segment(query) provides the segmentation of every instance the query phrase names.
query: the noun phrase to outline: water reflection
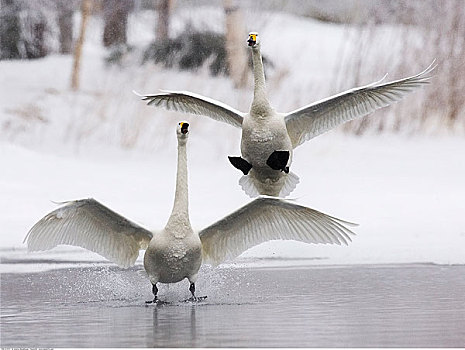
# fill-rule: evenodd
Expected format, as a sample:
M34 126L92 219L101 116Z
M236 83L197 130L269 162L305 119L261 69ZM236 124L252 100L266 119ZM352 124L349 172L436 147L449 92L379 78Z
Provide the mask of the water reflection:
M197 346L196 317L196 311L197 305L193 304L185 307L181 306L169 307L171 306L153 306L152 318L152 331L153 331L151 343L146 345L149 347L186 347L184 346L192 347Z

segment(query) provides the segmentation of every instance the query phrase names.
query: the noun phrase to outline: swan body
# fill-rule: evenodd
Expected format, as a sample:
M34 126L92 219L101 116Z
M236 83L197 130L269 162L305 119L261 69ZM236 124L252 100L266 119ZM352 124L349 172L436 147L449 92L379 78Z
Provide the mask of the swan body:
M283 166L289 168L292 162L292 144L289 136L286 130L286 126L283 118L272 109L265 118L258 117L244 118L242 127L241 148L241 156L252 166L249 175L244 175L243 182L246 178L253 184L252 189L246 192L250 195L253 188L255 188L258 194L273 196L284 197L290 193L285 186L287 180L292 191L298 182L298 177L291 173L290 175L282 171L271 168L266 162L274 151L289 151L288 161ZM282 191L283 187L286 190Z
M32 227L25 238L29 251L48 250L62 244L80 246L97 253L122 267L128 267L134 265L141 249L145 249L144 260L144 267L150 279L154 296L153 302L159 303L157 295L157 283L175 283L187 278L190 283L191 300L199 300L195 295L195 284L200 266L203 262L216 265L226 260L235 258L246 250L260 243L275 239L296 240L308 243L321 244L348 244L354 234L347 226L355 225L320 212L276 197L261 196L197 233L191 227L188 210L188 182L186 145L188 137L188 123L180 122L177 129L178 147L178 158L175 197L172 212L164 229L160 232L152 232L132 222L93 199L85 199L68 202L45 216Z
M245 174L238 182L249 196L265 195L285 197L295 188L299 181L298 177L288 170L292 162L293 149L305 142L348 121L364 116L400 100L408 93L428 83L431 76L430 74L435 67L434 62L422 72L413 76L382 84L381 80L368 85L349 90L313 103L288 113L278 113L271 106L267 98L265 79L258 33L250 32L248 41L252 54L254 82L254 96L249 112L243 113L221 102L190 92L163 91L162 93L141 95L143 100L154 106L176 111L207 116L218 121L221 121L242 129L241 142L241 154L243 161L231 159L231 163ZM272 166L268 164L271 157L276 150L288 155Z
M159 234L154 236L150 242L144 256L144 267L152 284L160 283L175 283L187 278L191 283L195 283L202 259L202 246L199 236L192 231L183 238L173 238L169 231L164 230Z
M169 219L163 231L159 234L154 236L151 240L144 256L144 267L152 284L155 285L159 282L166 283L175 283L187 278L192 284L196 281L198 271L201 265L202 257L202 245L198 234L194 233L189 220L188 203L188 196L187 151L188 123L182 122L178 124L177 132L178 144L178 165L174 205Z

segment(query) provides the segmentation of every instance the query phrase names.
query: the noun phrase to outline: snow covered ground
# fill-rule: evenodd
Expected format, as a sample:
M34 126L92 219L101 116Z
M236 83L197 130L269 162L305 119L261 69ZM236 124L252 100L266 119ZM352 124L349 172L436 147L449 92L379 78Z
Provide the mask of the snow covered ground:
M175 124L186 119L192 123L189 143L190 195L191 222L195 228L202 228L250 201L237 184L240 173L229 165L227 155L239 155L239 131L210 120L160 111L146 106L130 91L154 92L161 88L194 91L223 101L243 110L247 110L252 90L236 91L226 78L211 78L202 70L196 73L169 71L160 66L130 64L124 69L104 66L98 23L93 19L84 51L81 91L74 93L68 90L71 64L71 57L51 56L41 60L0 62L0 243L2 259L33 259L46 256L61 260L103 260L94 254L74 249L59 249L52 253L26 254L22 241L31 225L57 206L51 202L93 197L114 210L150 229L162 229L169 215L174 195L176 153ZM458 137L395 136L391 135L354 137L332 131L300 146L295 152L293 170L302 181L291 195L299 203L361 225L354 229L357 235L348 247L307 245L296 242L273 241L256 247L243 254L241 262L257 258L276 258L266 263L282 263L278 258L293 258L295 263L335 264L429 262L444 264L465 264L465 139ZM263 33L263 51L275 57L276 72L269 80L270 98L279 111L291 110L329 94L321 84L335 68L339 42L344 39L342 28L284 15L256 23L257 30ZM129 34L136 45L153 39L148 30L152 14L141 13ZM293 57L288 48L299 45L299 39L304 41L309 52L318 51L318 55ZM203 25L221 26L218 11L212 11ZM173 24L174 31L179 30L181 21L196 17L186 11ZM414 69L413 74L430 62L428 58ZM21 268L18 264L9 267L2 264L2 271ZM299 37L288 34L299 30L306 34ZM292 86L289 93L280 86ZM305 77L298 71L307 67ZM406 99L415 99L415 93Z

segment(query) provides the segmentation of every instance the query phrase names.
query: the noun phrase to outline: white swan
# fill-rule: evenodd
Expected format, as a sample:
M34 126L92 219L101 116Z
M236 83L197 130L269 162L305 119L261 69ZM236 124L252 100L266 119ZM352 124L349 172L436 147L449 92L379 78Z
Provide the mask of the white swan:
M252 50L254 82L254 94L249 113L243 113L225 104L194 93L182 91L165 91L159 94L140 95L151 105L158 106L171 110L207 116L242 129L241 150L242 157L229 157L232 164L243 172L244 176L240 180L240 186L252 197L260 194L285 197L293 190L299 181L297 176L289 172L293 149L306 141L350 120L367 115L372 112L400 100L405 94L427 83L431 76L427 75L435 68L434 62L422 72L410 77L382 84L381 80L368 85L346 91L337 95L321 100L288 113L278 113L271 107L266 94L265 79L260 49L259 33L251 32L249 36L248 43Z
M153 302L160 302L157 297L157 283L176 283L186 278L190 281L191 300L198 300L195 295L195 283L202 261L216 265L227 259L232 259L251 247L268 240L279 239L297 240L309 243L338 244L348 244L353 234L345 225L356 225L278 198L260 197L198 233L194 233L189 220L186 141L188 137L188 123L180 122L177 129L178 149L178 164L174 205L168 222L162 231L154 234L111 210L93 199L86 199L68 202L63 206L49 213L32 227L25 238L29 251L38 251L51 249L61 244L80 246L95 252L122 267L128 267L134 265L141 249L146 249L144 257L144 267L150 279L154 296Z

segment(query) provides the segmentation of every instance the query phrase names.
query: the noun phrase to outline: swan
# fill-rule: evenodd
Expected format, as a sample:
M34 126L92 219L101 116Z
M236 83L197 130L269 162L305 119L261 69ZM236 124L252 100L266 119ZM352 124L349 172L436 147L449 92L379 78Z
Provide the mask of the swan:
M189 289L191 293L190 301L199 301L206 297L195 297L195 283L202 262L215 266L226 260L234 258L251 247L266 241L276 239L296 240L316 244L348 244L355 233L345 226L356 225L277 197L261 196L197 233L191 227L188 210L188 179L186 146L189 133L189 124L181 121L177 127L177 135L178 145L176 187L172 212L164 229L154 233L132 222L91 198L67 202L62 206L46 215L31 228L24 239L30 252L48 250L62 244L80 246L97 253L124 268L134 265L140 250L146 249L143 264L152 285L153 299L146 303L164 303L157 298L157 283L175 283L187 278L190 284Z
M248 113L241 112L221 102L188 91L163 91L157 94L137 94L150 105L176 111L206 116L242 129L241 142L241 157L228 157L232 165L242 171L244 176L240 178L239 183L244 191L250 196L265 195L285 197L291 193L299 182L298 176L289 171L294 149L303 143L343 123L369 114L378 109L398 101L407 93L427 83L431 77L429 74L436 66L433 61L430 66L420 73L410 77L381 84L381 80L368 85L352 89L324 99L287 113L278 113L271 106L267 98L264 72L260 48L260 41L258 33L250 32L247 40L252 52L254 87L253 99Z

